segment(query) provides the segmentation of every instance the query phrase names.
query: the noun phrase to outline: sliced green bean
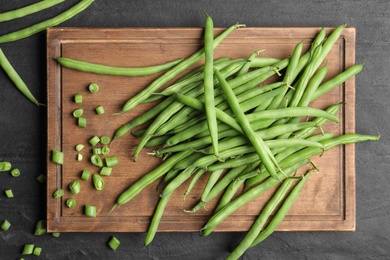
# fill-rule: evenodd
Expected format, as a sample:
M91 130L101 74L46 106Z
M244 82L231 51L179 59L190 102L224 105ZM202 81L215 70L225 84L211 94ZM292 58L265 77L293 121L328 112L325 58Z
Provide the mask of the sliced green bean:
M77 104L81 104L83 100L82 95L83 94L76 94L74 97L74 102Z
M95 110L96 114L101 115L105 113L105 111L104 107L100 105L101 106L96 107Z
M36 224L35 226L34 235L38 236L41 235L46 234L47 232L47 225L46 220L39 220Z
M104 189L105 183L102 177L98 174L93 174L92 178L94 187L95 187L95 189L100 191Z
M95 155L92 155L90 159L92 164L96 166L101 168L102 166L103 168L103 161L99 155L93 154Z
M70 190L72 194L78 194L81 190L81 186L79 180L75 179L77 180L73 180L69 185L69 190Z
M26 98L36 105L40 106L42 105L34 96L31 92L28 87L17 72L13 67L3 52L1 48L0 49L0 65L16 87ZM1 40L2 36L0 36L0 42L1 44Z
M82 117L79 117L78 120L78 126L84 128L86 128L87 124L87 122L86 118Z
M53 27L73 17L86 9L94 0L81 0L81 1L69 9L54 17L45 21L40 22L29 27L0 36L0 43L10 42L26 38L39 32L43 31L48 28Z
M90 85L89 83L88 89L91 93L95 93L99 91L99 85L96 83L91 83Z
M114 236L112 236L108 242L108 246L113 250L116 251L117 249L120 245L120 240Z
M63 196L64 194L64 190L62 189L58 189L53 193L53 197L55 198L59 198Z
M64 2L64 0L53 0L47 1L45 0L13 10L12 10L6 12L0 13L0 22L3 22L12 20L20 18L36 13L54 6Z
M0 172L3 172L10 171L12 167L12 164L11 163L6 161L2 161L1 163L0 161Z
M20 170L17 168L15 168L11 170L10 174L14 177L19 177L20 175Z
M14 196L14 195L11 189L7 189L6 191L5 189L5 194L7 198L13 198Z
M60 151L56 150L52 150L52 159L51 157L52 162L59 164L61 164L61 166L64 162L64 153Z
M149 97L153 93L158 89L178 75L185 70L199 61L204 57L204 47L189 57L185 59L177 65L159 77L148 86L141 91L125 103L122 109L121 113L129 111ZM221 42L225 38L232 32L236 29L244 26L236 24L228 28L222 33L214 39L213 44L213 48L217 47Z
M38 256L40 256L42 252L42 248L40 247L34 247L33 254L33 255Z
M7 220L3 220L0 225L0 228L4 231L10 230L8 229L11 227L11 223Z
M181 62L184 59L179 59L169 62L163 64L141 67L125 67L111 66L72 59L68 58L60 57L58 58L54 58L54 60L63 66L72 69L80 71L98 74L120 76L126 76L130 77L141 76L146 76L154 74L171 68Z
M96 206L88 204L87 203L84 207L84 214L89 217L95 218L96 216Z
M32 254L35 246L33 245L35 244L25 244L22 251L22 255L28 255Z
M70 208L74 208L76 205L76 200L72 198L70 198L66 200L66 206Z
M87 170L83 170L81 174L81 179L87 181L88 181L90 176L91 172Z
M118 160L117 156L113 156L105 158L105 162L107 167L113 167L119 164L119 160Z

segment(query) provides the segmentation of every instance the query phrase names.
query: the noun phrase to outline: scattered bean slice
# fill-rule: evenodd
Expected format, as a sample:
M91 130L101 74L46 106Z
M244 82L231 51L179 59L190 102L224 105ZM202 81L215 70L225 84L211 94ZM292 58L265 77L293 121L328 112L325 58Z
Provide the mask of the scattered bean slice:
M20 176L20 170L17 168L13 169L12 169L10 173L13 177L16 177Z
M95 83L91 83L88 87L88 88L91 93L95 93L99 91L99 86Z
M120 244L120 240L114 236L112 236L109 241L108 244L111 249L115 251L119 246Z
M55 198L59 198L63 196L64 194L64 190L62 189L58 189L53 193L53 197Z
M76 200L72 198L70 198L66 200L66 206L70 208L74 208L76 205Z
M11 189L7 189L6 191L5 189L5 193L7 197L8 198L13 198L14 197L13 193Z
M92 218L96 217L96 206L91 205L87 204L86 204L84 208L84 214L89 217L94 217Z
M10 228L11 224L8 220L3 220L1 224L0 223L0 228L4 231L6 231Z

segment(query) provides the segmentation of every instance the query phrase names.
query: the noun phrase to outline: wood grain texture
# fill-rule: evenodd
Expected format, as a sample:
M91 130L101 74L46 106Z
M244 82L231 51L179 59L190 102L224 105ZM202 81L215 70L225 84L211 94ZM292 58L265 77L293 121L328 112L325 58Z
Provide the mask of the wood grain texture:
M129 28L119 29L97 28L92 29L64 28L57 28L48 30L47 42L48 86L48 114L47 169L48 173L47 210L48 232L142 232L146 230L158 199L157 182L144 191L132 201L118 208L112 214L106 215L114 204L118 195L132 183L160 163L159 159L147 155L147 150L143 151L136 163L131 160L131 153L138 140L128 135L121 138L112 145L110 155L117 155L121 164L115 167L111 176L105 178L106 186L103 191L95 190L90 181L82 183L82 193L73 196L67 189L68 184L80 175L82 169L89 169L93 173L98 172L88 161L91 152L86 140L95 135L112 135L116 128L148 109L151 105L142 105L127 113L117 116L112 115L120 110L126 100L148 84L157 76L129 78L90 74L62 68L50 58L60 56L116 66L144 66L157 64L188 56L200 48L202 41L202 28ZM335 148L314 160L321 172L311 177L298 200L278 229L285 231L351 231L355 229L355 145L350 145ZM255 50L266 49L265 56L280 58L288 57L298 42L307 39L305 46L306 50L319 29L314 27L296 28L278 28L246 28L235 31L215 50L215 59L222 56L239 57L246 57ZM198 195L207 176L205 174L184 203L183 196L186 183L171 196L158 231L198 231L209 217L216 202L210 202L209 211L203 210L195 214L184 214L183 209L191 208L199 199ZM331 131L337 135L355 131L355 83L353 79L314 102L313 106L324 108L341 100L346 103L338 115L341 119L339 124L329 123L324 127L324 131ZM329 68L327 79L355 63L355 28L347 28L327 57ZM273 193L270 191L236 212L221 224L215 231L247 231L264 204ZM87 128L83 129L78 127L71 113L75 108L83 108L87 122ZM65 162L63 166L53 164L50 159L52 149L65 151ZM94 219L83 216L83 207L86 203L96 205L98 210L98 217ZM80 162L76 161L77 152L73 146L81 142L87 146L82 152L85 159ZM66 192L64 198L56 200L51 197L56 188L63 188ZM70 209L66 207L64 201L71 196L77 200L77 207ZM92 81L100 85L100 91L93 94L88 92L87 87ZM83 93L83 104L75 104L71 98L77 93ZM95 115L94 108L101 104L107 112L102 115ZM223 29L217 28L216 35ZM329 33L332 28L326 28Z

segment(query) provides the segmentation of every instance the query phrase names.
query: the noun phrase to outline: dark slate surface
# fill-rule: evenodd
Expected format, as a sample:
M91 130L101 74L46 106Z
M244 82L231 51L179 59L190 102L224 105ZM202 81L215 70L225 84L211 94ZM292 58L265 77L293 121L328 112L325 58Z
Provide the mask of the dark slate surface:
M381 141L376 143L362 143L357 145L357 232L309 232L305 233L291 232L278 232L257 247L248 251L242 259L389 259L390 218L389 163L389 107L390 89L389 83L390 53L390 2L386 0L372 1L359 0L329 1L283 1L279 0L257 1L252 0L230 1L188 1L118 0L114 1L97 0L86 11L61 25L72 27L202 27L204 23L203 7L213 17L215 26L225 27L237 22L253 26L336 26L345 22L357 28L356 58L359 63L366 59L364 71L357 76L356 130L360 133L382 134ZM45 171L45 143L46 135L45 108L38 108L29 103L14 87L3 71L0 71L0 161L8 160L23 173L18 179L6 173L0 173L0 220L7 219L13 223L9 232L0 232L0 259L19 259L24 244L33 243L44 248L40 259L223 259L227 254L243 237L245 233L216 233L204 238L195 233L159 233L150 247L143 248L144 233L98 234L62 234L60 238L54 238L47 234L39 237L33 235L35 222L45 216L45 188L35 180L36 176ZM29 38L0 46L35 95L41 100L46 99L45 33L40 33ZM78 1L70 0L46 12L13 22L0 23L0 35L53 16ZM37 1L29 0L1 1L0 12L17 8ZM122 242L120 249L114 253L105 245L111 235L116 235ZM16 197L8 200L2 191L11 187ZM25 259L36 258L31 256Z

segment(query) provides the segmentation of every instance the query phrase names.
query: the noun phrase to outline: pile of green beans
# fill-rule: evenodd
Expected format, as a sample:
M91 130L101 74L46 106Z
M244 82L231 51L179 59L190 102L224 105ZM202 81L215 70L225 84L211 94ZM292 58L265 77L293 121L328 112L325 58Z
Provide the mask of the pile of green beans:
M267 191L275 188L275 193L264 207L241 243L229 254L228 259L237 259L247 250L267 238L284 218L307 181L312 170L317 170L311 158L335 147L359 142L379 140L379 135L368 135L351 133L338 136L323 131L322 127L329 121L339 122L337 115L342 103L333 104L326 108L310 107L311 102L322 96L362 71L363 64L354 65L330 79L324 82L328 70L326 57L347 24L339 25L328 36L321 28L307 51L303 53L303 42L298 43L289 57L282 59L257 57L262 51L254 51L246 58L214 57L214 50L231 32L245 25L233 25L214 38L214 25L211 17L206 13L203 48L187 58L148 68L142 73L143 68L119 68L56 57L57 62L65 67L83 71L113 75L141 76L168 70L126 102L118 114L124 114L140 104L159 100L153 108L118 128L113 135L112 141L122 137L135 128L145 126L133 135L140 138L132 156L135 161L145 147L153 147L154 151L147 154L163 158L161 164L141 177L117 197L116 202L110 212L130 201L150 185L161 179L162 190L144 242L145 246L153 241L165 209L172 195L178 188L191 179L183 197L184 200L202 175L209 174L200 194L198 203L191 209L185 209L186 213L193 213L205 208L207 203L219 197L219 201L212 214L200 231L203 236L209 235L226 218ZM179 79L180 74L203 59L204 63ZM87 204L85 215L95 217L97 209ZM98 180L96 173L94 179L95 189L102 190L105 183ZM298 170L310 163L313 168L302 175ZM116 165L118 161L107 158L106 163L109 167ZM238 193L239 187L245 187L244 192ZM166 84L175 79L171 86Z

